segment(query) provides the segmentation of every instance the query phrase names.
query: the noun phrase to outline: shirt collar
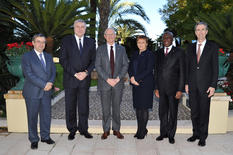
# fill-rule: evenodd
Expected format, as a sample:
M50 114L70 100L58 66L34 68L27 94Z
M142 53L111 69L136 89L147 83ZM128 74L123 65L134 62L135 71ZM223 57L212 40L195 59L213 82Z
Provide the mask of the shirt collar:
M76 35L74 35L77 42L79 43L79 39L82 39L81 40L82 46L83 44L84 36L83 36L80 38L75 34Z
M200 44L202 45L200 46L204 46L205 45L207 40L206 39L201 43L197 41L197 45Z
M113 46L114 49L115 47L115 43L112 45L108 44L107 42L108 49L109 48L110 50L111 46Z
M166 51L166 48L168 48L168 52L170 52L170 50L171 50L173 45L168 46L170 47L164 47L164 51Z
M43 57L44 53L43 52L41 53L37 51L34 49L35 53L39 56L39 54L42 54Z

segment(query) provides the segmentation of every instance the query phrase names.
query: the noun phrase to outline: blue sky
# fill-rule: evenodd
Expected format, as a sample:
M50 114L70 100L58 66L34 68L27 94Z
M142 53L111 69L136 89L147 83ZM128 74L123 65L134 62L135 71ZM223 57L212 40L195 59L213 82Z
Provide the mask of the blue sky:
M150 20L150 22L149 24L145 22L140 18L136 18L137 20L138 21L142 23L145 27L147 31L148 36L153 39L155 39L162 34L163 31L166 27L165 23L162 21L161 16L159 13L159 8L161 8L168 2L165 0L127 0L129 1L136 2L141 5L144 9L146 13Z

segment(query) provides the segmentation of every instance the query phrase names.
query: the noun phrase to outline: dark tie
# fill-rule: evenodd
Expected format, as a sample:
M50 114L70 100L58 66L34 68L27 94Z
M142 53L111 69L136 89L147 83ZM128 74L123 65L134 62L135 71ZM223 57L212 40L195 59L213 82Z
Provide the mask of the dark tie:
M43 59L42 54L43 53L39 54L41 63L42 63L44 69L46 70L46 65Z
M110 60L111 72L112 78L114 74L114 57L113 46L111 46L110 53Z
M81 44L81 39L79 39L79 45L80 55L81 55L83 51L82 42Z
M166 48L165 55L166 57L168 53L168 49L170 48Z
M201 51L200 46L203 44L198 44L197 57L197 62L198 64L200 59L201 53Z

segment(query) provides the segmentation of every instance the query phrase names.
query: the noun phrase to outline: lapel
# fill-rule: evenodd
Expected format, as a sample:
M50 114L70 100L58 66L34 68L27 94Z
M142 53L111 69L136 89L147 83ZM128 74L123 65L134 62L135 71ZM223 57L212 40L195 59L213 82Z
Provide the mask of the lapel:
M200 64L204 61L202 60L206 58L204 57L207 57L209 50L210 52L209 48L210 48L208 40L207 40L202 53L200 57L199 65Z
M73 51L75 55L80 56L80 52L78 47L76 39L74 35L72 35L72 44L71 45L75 46L73 47Z
M47 72L44 70L44 68L38 56L37 56L36 52L34 50L32 51L32 59L36 60L34 62L36 62L38 64L38 66L40 66L44 72ZM46 68L47 68L47 61L45 60L46 61ZM45 57L45 54L44 54ZM45 59L46 59L46 58Z
M197 65L197 58L196 47L196 43L193 43L192 46L191 54L194 56L191 56L195 59L193 59L195 63L193 64ZM200 61L199 62L200 64Z
M116 49L115 54L115 62L114 60L115 64L115 68L116 66L116 62L118 62L120 53L120 49L119 45L115 43L115 51Z
M46 63L46 72L50 71L49 70L50 63L49 60L47 53L44 52L44 55Z
M104 45L103 55L101 56L103 56L103 60L105 60L106 68L109 73L111 72L110 65L110 56L108 55L108 51L107 44Z

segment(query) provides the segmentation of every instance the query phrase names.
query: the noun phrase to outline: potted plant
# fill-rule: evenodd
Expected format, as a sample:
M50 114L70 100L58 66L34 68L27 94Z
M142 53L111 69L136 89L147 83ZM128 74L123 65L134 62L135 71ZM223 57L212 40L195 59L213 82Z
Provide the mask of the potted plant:
M33 46L31 42L25 42L27 43L21 42L20 44L16 43L7 44L7 48L5 52L9 60L7 62L6 60L8 71L15 76L19 77L19 81L16 85L16 86L11 89L13 90L21 90L23 89L24 79L22 71L21 62L21 56L26 52L30 50L31 50L32 46Z

